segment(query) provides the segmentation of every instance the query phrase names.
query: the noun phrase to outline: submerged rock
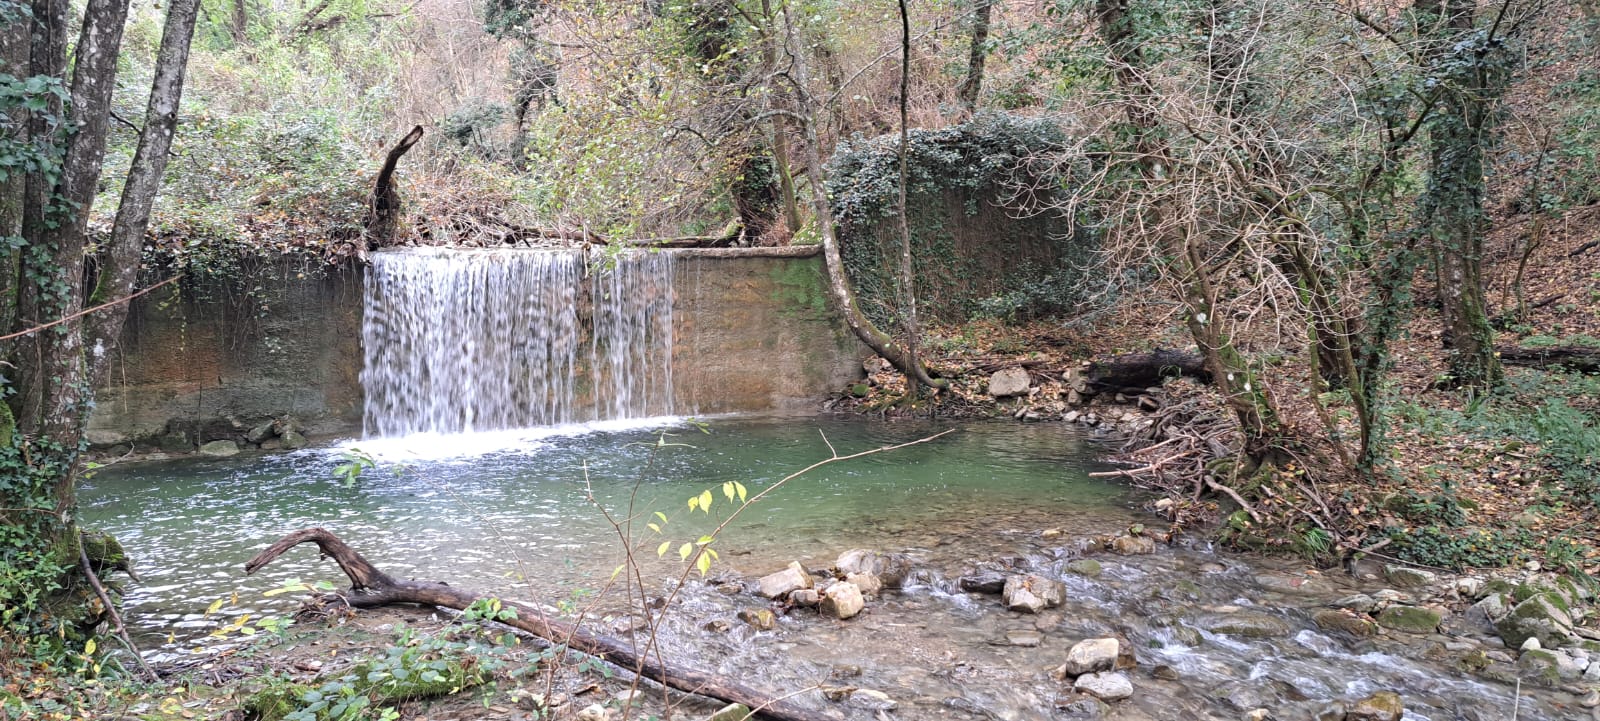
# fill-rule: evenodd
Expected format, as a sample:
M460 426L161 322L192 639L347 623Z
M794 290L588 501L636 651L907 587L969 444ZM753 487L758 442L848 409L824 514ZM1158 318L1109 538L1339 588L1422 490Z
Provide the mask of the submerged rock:
M792 562L784 570L759 578L757 593L764 597L776 599L784 597L796 590L813 588L812 578L798 562Z
M1353 614L1331 609L1321 609L1313 614L1312 618L1318 627L1326 631L1339 631L1359 638L1363 638L1375 635L1378 626L1372 621Z
M1065 568L1070 572L1089 577L1098 577L1102 572L1102 567L1100 563L1091 559L1080 559L1069 562Z
M1043 609L1059 606L1065 601L1065 586L1060 582L1034 574L1008 577L1003 590L1003 598L1008 609L1026 613L1037 613Z
M849 694L847 701L850 706L871 711L885 711L892 710L898 707L898 703L883 692L871 689L856 689Z
M1010 630L1005 633L1005 640L1007 645L1022 647L1038 647L1043 642L1043 634L1036 630L1020 629L1022 630Z
M1056 704L1057 712L1056 717L1074 721L1092 719L1099 719L1111 712L1111 707L1097 698L1090 696L1078 696L1071 699L1058 700Z
M1285 636L1289 633L1290 627L1285 621L1269 614L1257 612L1242 612L1232 614L1212 616L1202 620L1202 628L1213 633L1250 638L1269 638Z
M875 596L882 591L883 585L880 579L875 575L871 573L851 573L846 575L845 581L855 584L864 596Z
M1380 691L1358 701L1347 708L1344 715L1344 721L1400 721L1404 712L1402 699L1397 693L1386 691Z
M864 601L860 588L853 583L847 581L833 584L824 591L820 606L822 612L842 620L850 618L860 613L864 606Z
M770 609L741 609L736 616L742 621L758 630L765 631L775 629L776 621L776 616Z
M1079 642L1069 650L1066 661L1060 670L1063 677L1075 677L1087 673L1110 670L1116 665L1120 651L1120 642L1114 638L1098 638Z
M1075 691L1091 695L1106 701L1115 701L1130 698L1133 694L1133 687L1127 675L1119 672L1109 672L1105 673L1089 673L1078 677L1074 683L1073 687Z
M1425 634L1434 632L1442 619L1442 614L1432 609L1413 606L1391 605L1382 610L1375 619L1378 625L1391 629L1410 633Z

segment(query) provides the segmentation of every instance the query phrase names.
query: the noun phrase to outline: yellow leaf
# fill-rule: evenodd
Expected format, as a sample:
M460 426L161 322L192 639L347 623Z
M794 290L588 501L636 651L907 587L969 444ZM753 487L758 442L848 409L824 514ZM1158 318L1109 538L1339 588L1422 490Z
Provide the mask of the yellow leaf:
M697 545L705 545L710 543L714 541L714 536L706 535L701 537L696 541Z
M624 570L626 564L619 564L614 570L612 574L611 573L611 578L614 579Z
M663 556L670 546L670 541L664 541L659 545L657 553L658 557Z
M214 614L222 607L224 600L219 598L209 606L204 615L207 616Z
M725 482L722 486L723 493L728 500L731 501L735 498L735 491L732 482Z
M651 530L657 533L661 533L661 528L656 523L652 522L647 524L647 527Z
M735 481L733 483L739 499L742 504L746 501L747 491L746 487L742 483Z
M85 643L84 654L91 657L94 653L97 647L96 641L91 638Z
M681 560L686 560L689 556L693 549L693 544L685 543L679 548L679 555Z
M696 559L696 566L702 576L705 576L711 565L711 557L703 553Z
M663 512L657 511L654 515L659 518L662 524L664 525L668 522L668 518Z
M699 498L701 508L705 513L709 514L709 509L713 501L713 497L710 490L708 489L703 491Z
M697 495L697 497L692 497L688 502L688 506L691 511L696 510L700 503L700 499Z

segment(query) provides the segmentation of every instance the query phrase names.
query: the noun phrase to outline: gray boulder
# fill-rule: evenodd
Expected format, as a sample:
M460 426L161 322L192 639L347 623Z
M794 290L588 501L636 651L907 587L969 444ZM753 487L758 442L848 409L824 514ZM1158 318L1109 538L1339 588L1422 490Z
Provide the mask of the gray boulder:
M1021 368L1009 368L992 373L988 383L988 390L991 396L998 398L1002 398L1026 395L1031 385L1031 379L1027 371Z
M776 599L784 597L796 590L812 588L813 584L812 578L798 562L792 562L784 570L759 578L757 593L763 597Z
M1496 629L1508 647L1520 647L1529 638L1537 638L1543 647L1556 648L1576 642L1574 623L1561 598L1552 594L1539 594L1528 599L1519 604L1495 624Z
M1073 687L1075 691L1088 694L1106 701L1116 701L1130 698L1133 694L1133 687L1127 675L1119 672L1089 673L1078 677L1074 683Z
M903 554L885 554L865 549L852 549L843 553L836 559L835 568L842 575L847 576L853 573L871 574L877 577L885 588L899 588L903 585L913 569L911 559Z
M238 454L240 450L235 442L231 440L217 440L206 443L200 447L199 453L206 456L217 457L226 457Z
M1061 668L1062 676L1073 677L1088 673L1112 670L1116 664L1120 650L1120 642L1114 638L1098 638L1079 642L1069 650L1065 664Z
M1002 593L1007 609L1027 613L1037 613L1043 609L1060 606L1065 600L1065 586L1060 582L1034 574L1008 577Z

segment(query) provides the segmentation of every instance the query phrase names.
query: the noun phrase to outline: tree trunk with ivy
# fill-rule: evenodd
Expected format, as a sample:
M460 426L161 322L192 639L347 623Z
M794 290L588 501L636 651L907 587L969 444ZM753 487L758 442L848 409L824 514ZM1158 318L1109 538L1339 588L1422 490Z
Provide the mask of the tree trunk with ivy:
M18 312L12 326L19 335L5 351L18 373L7 391L8 412L14 412L15 431L0 449L0 505L6 531L0 562L31 574L17 582L34 588L0 587L0 605L33 610L51 591L69 587L79 555L75 491L95 373L115 350L126 308L109 317L75 317L93 301L111 301L134 285L150 211L176 126L178 99L199 0L175 0L170 4L147 118L111 236L97 249L91 247L87 226L101 178L119 50L129 7L127 0L91 0L85 8L73 59L69 103L36 103L26 111L31 148L40 149L38 169L24 176L26 201L21 234L23 271L14 290ZM34 0L29 45L29 73L36 78L62 78L66 73L67 2L59 0ZM27 633L27 629L5 627L0 634ZM92 250L99 250L92 267L87 259Z
M1430 164L1427 188L1420 201L1420 222L1435 245L1440 300L1453 383L1485 389L1500 384L1503 372L1493 349L1494 332L1490 324L1482 274L1483 237L1486 221L1483 209L1486 146L1492 141L1495 106L1507 87L1512 60L1503 42L1474 27L1475 3L1465 0L1431 0L1417 3L1419 21L1432 30L1429 44L1435 82L1442 89L1441 108L1429 122Z

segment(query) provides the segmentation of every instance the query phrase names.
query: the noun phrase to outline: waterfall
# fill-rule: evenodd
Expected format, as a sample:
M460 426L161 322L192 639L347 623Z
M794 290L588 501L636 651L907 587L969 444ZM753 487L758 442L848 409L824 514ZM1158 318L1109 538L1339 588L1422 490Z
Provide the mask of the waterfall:
M414 249L374 253L365 288L363 334L364 431L368 437L390 437L422 432L449 433L513 429L588 421L667 415L672 412L672 265L669 253L629 252L600 267L589 268L584 251Z

